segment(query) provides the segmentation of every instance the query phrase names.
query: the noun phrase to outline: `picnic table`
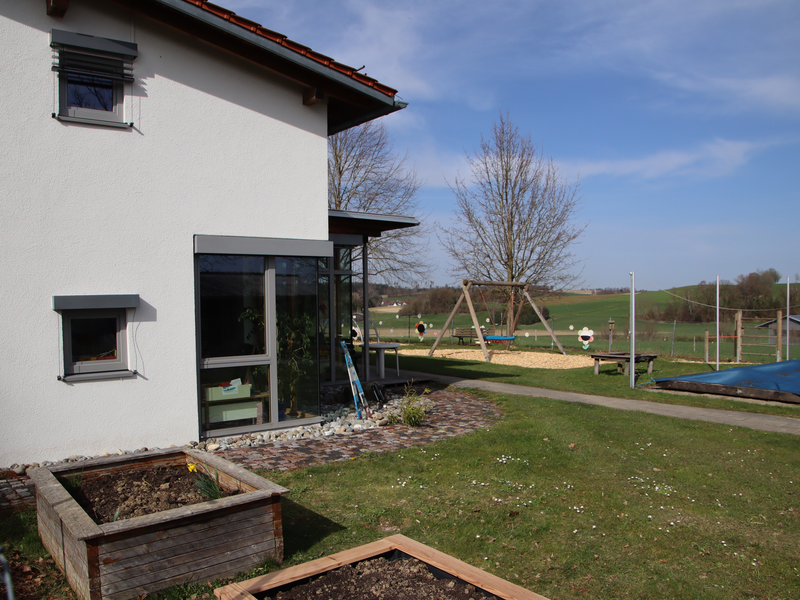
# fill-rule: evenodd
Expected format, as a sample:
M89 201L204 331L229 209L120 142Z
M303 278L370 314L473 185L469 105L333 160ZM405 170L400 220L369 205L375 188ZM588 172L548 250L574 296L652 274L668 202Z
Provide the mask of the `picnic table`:
M601 353L593 353L589 356L594 359L594 374L598 376L600 361L617 362L618 372L622 372L624 367L624 374L629 376L630 356L630 352L605 352ZM649 363L647 373L652 373L654 360L659 355L653 354L636 353L634 359L634 363L645 362Z
M453 332L453 337L457 337L459 345L467 343L471 344L473 339L477 339L478 335L474 327L466 328L465 326L460 328L455 328ZM488 335L495 335L495 329L483 329L482 334L484 338ZM469 342L465 342L464 339L469 340Z
M376 362L379 379L385 379L385 350L394 350L396 357L396 370L398 377L400 373L399 366L399 359L398 348L402 345L397 343L384 343L379 342L375 343L369 343L369 351L375 351L377 355Z

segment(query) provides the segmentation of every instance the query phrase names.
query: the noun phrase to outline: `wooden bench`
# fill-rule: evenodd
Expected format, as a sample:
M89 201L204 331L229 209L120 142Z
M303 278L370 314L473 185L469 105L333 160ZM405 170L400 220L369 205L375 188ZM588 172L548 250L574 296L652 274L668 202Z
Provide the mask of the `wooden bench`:
M598 376L600 361L616 362L618 372L623 372L623 364L624 366L624 374L629 376L630 357L630 353L622 352L609 352L605 353L593 353L589 356L594 359L594 374ZM649 363L647 373L652 373L654 361L658 354L639 354L637 353L634 358L634 363L645 362Z
M467 328L454 328L453 337L458 337L458 344L471 344L473 339L479 339L475 329L471 327ZM483 329L483 336L494 335L494 329ZM468 338L467 342L463 341Z

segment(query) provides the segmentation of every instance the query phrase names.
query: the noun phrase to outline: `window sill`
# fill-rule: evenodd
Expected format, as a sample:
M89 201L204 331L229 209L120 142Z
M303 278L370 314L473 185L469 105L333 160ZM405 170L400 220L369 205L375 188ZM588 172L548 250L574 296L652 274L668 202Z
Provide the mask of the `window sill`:
M74 123L90 125L124 129L131 129L133 126L133 122L129 123L85 118L53 114L53 118L59 121L69 123Z
M123 370L115 371L88 373L73 374L57 377L61 381L67 383L85 381L91 381L115 379L126 379L135 377L138 375L138 371Z

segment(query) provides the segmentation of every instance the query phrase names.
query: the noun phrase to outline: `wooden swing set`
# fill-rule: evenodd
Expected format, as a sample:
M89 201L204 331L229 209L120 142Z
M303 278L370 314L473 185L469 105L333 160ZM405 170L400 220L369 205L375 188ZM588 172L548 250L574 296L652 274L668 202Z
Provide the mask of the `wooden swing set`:
M511 342L515 340L514 328L520 317L524 302L521 300L516 315L513 314L515 289L520 289L522 294L527 300L561 352L566 355L564 348L534 302L529 293L530 284L522 282L499 282L462 280L462 292L456 304L433 344L427 356L432 356L439 343L447 331L455 315L465 299L474 324L475 334L481 346L486 362L491 362L491 354L487 348L486 342L506 342L506 350L510 347ZM508 306L501 320L501 328L500 335L484 335L471 299L470 290L472 286L501 287L511 287L511 292ZM504 320L506 324L506 334L501 333ZM484 306L488 309L484 298Z

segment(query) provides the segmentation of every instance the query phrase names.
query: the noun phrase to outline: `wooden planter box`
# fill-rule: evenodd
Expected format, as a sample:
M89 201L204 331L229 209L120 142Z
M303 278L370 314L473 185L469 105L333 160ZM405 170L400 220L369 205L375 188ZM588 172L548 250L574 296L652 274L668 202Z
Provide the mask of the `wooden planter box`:
M270 596L270 591L289 585L302 583L307 579L346 565L382 556L388 558L404 558L413 557L427 564L435 575L437 569L455 578L496 596L500 600L548 600L546 598L461 561L402 535L394 535L384 539L279 571L241 582L235 583L213 590L218 600L256 600L255 594Z
M81 600L129 599L183 582L208 580L232 576L251 569L268 559L283 560L283 544L280 497L288 490L214 455L183 449L167 449L131 455L117 456L31 470L30 475L36 486L38 530L44 545ZM85 481L105 473L144 467L173 466L184 467L191 462L218 471L221 487L245 491L237 495L107 524L96 524L72 497L59 480L73 474Z

